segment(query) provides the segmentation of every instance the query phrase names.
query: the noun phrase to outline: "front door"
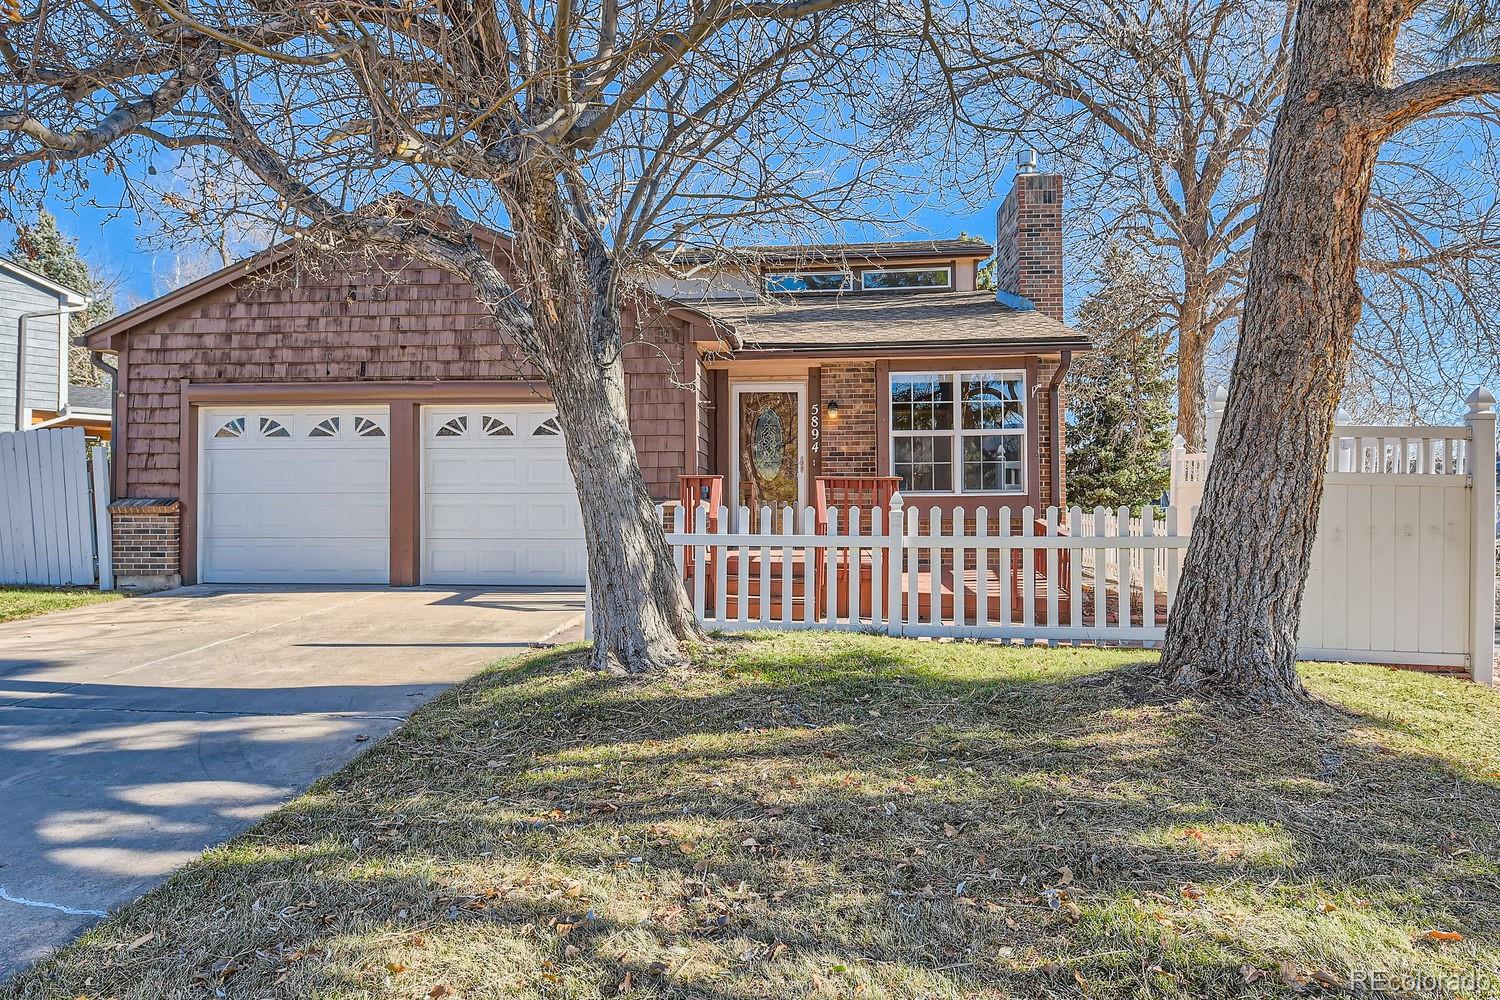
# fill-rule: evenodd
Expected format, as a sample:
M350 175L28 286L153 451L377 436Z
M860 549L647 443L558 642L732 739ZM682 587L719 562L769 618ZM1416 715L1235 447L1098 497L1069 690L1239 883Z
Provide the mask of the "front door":
M788 506L797 507L800 498L801 458L800 392L796 389L754 390L746 388L738 392L738 451L737 502L755 512L763 505L776 510Z

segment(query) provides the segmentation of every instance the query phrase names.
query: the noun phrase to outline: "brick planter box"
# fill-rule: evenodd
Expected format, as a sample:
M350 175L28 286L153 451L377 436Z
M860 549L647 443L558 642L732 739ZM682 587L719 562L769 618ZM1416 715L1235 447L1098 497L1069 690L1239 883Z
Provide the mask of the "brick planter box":
M176 498L117 499L110 506L112 533L113 568L117 588L130 593L146 593L180 586L180 548L181 504Z

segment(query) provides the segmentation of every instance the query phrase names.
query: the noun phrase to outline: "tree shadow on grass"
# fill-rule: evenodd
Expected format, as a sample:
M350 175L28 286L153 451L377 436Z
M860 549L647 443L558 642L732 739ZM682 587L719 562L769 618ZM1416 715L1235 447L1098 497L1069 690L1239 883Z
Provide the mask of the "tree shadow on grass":
M443 985L462 995L570 996L753 997L1233 996L1301 993L1372 970L1500 976L1492 914L1500 905L1499 790L1439 757L1385 748L1375 721L1325 705L1304 716L1225 715L1151 687L1139 654L908 643L864 637L786 636L715 643L694 672L648 680L591 674L563 650L491 671L418 712L402 731L299 800L151 894L15 985L17 996L419 996ZM1463 943L1427 943L1430 928L1464 934Z

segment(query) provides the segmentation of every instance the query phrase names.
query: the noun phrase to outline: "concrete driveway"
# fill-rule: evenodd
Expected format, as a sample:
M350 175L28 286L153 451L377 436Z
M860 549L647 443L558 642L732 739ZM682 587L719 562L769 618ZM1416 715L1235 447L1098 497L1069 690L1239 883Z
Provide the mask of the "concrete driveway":
M580 637L584 596L570 591L447 589L316 589L196 587L0 625L0 980L46 954L117 905L129 901L208 847L237 833L396 728L415 708L489 663L539 643Z

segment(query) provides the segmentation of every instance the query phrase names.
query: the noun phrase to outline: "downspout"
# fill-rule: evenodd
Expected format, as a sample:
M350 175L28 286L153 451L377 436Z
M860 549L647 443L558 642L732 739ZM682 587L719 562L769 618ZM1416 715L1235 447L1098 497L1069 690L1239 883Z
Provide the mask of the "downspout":
M108 365L103 362L103 352L90 350L90 363L98 370L106 374L110 391L111 438L113 441L114 428L118 426L119 414L119 401L117 397L119 372L118 367Z
M15 428L19 431L27 429L22 425L28 409L26 405L26 350L27 346L26 325L29 320L57 317L61 320L89 307L92 300L85 297L80 303L55 309L21 314L17 320L17 358ZM66 351L67 339L65 334L60 334L60 368L65 372L67 362ZM65 407L66 403L61 397L59 401L59 411Z
M1053 446L1053 466L1051 480L1051 505L1060 507L1062 503L1062 489L1061 478L1058 474L1064 463L1060 391L1061 385L1071 366L1072 352L1064 350L1060 355L1060 363L1048 385Z

